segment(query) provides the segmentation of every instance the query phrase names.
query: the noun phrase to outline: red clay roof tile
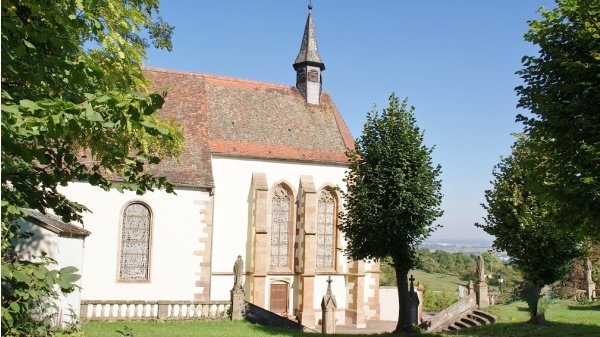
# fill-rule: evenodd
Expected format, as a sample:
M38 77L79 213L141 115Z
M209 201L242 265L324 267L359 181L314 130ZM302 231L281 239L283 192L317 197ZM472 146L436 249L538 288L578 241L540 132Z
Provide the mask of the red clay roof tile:
M347 163L346 150L354 147L354 140L330 96L323 92L320 106L307 104L295 88L283 85L207 74L150 68L145 68L146 75L154 81L156 88L169 87L164 108L159 113L165 117L172 118L182 125L187 150L181 155L179 164L174 161L165 161L153 170L165 174L174 183L205 186L213 186L210 155L215 154L257 158L279 159L341 164Z

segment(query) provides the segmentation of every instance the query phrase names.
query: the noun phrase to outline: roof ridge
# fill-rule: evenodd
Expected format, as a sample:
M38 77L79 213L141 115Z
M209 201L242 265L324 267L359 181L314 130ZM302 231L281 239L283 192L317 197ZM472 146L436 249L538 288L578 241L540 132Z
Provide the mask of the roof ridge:
M288 89L295 87L292 85L288 85L274 82L262 81L230 76L213 74L196 71L175 70L155 67L143 66L142 69L151 71L167 73L172 73L190 75L212 79L222 80L236 82L241 82L257 84L264 85L276 86Z

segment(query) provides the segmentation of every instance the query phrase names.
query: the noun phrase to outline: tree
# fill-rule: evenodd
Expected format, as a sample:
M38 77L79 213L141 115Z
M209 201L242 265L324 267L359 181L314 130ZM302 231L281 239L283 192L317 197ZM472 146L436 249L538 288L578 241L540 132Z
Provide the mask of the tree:
M579 289L586 289L587 283L586 268L585 264L588 257L592 265L592 275L594 283L600 283L600 245L589 240L583 243L582 248L584 252L582 258L576 259L572 262L570 273L560 282L567 287L572 286L570 290ZM565 294L572 299L573 295L572 291Z
M576 232L580 237L600 238L600 177L600 78L600 4L597 0L557 0L558 7L553 10L540 9L542 19L529 22L529 30L525 35L525 40L540 47L539 55L523 57L523 69L517 72L525 83L515 89L519 97L518 106L530 110L533 116L520 114L516 118L525 125L525 130L538 152L548 158L543 167L538 167L538 176L543 178L532 182L531 189L536 189L538 197L560 206L552 216L557 224L557 235Z
M142 75L142 64L151 41L155 47L170 49L173 28L154 16L158 10L158 0L113 1L103 0L4 0L2 4L1 68L2 94L1 180L2 186L1 216L2 220L2 330L9 335L33 334L17 319L31 317L27 297L10 298L4 288L27 290L21 271L26 269L29 277L40 275L44 264L23 261L11 250L12 242L25 236L14 221L27 215L27 209L36 209L44 213L50 211L62 217L64 221L78 221L86 207L66 198L57 188L73 181L83 181L106 189L133 190L140 194L155 188L173 189L165 179L148 173L149 165L158 164L163 157L176 157L184 145L179 127L155 115L164 102L162 94L148 92L150 82ZM142 37L141 31L147 32L150 40ZM64 291L72 289L65 284Z
M411 328L408 306L408 271L416 265L418 245L440 225L433 225L434 220L443 214L439 207L441 203L441 181L437 180L441 170L440 166L433 167L430 155L432 150L423 145L423 134L416 125L412 107L408 110L406 100L401 104L393 93L389 99L389 107L380 114L374 108L367 116L362 135L356 141L354 150L349 151L349 169L344 180L348 189L343 195L345 212L340 215L341 221L340 229L344 234L347 241L346 254L357 260L363 260L391 258L396 275L399 292L400 313L396 332Z
M576 234L564 234L559 238L554 235L557 226L551 219L555 206L527 188L530 181L538 178L532 164L538 162L537 156L533 155L529 140L526 136L520 135L512 148L512 154L501 161L494 169L493 189L485 191L487 205L482 205L487 212L485 223L475 225L496 238L492 244L496 250L505 251L511 258L511 264L521 272L525 283L521 296L528 304L531 316L531 322L536 323L543 322L543 313L539 313L538 306L542 287L559 280L568 273L571 261L580 255L580 240Z

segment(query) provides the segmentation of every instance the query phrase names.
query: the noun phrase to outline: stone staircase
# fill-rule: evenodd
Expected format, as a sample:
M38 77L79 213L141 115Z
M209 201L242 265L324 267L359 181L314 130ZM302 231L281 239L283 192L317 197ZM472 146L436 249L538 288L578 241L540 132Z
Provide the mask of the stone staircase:
M496 322L497 318L493 315L479 310L476 300L476 294L472 293L460 299L460 300L449 307L441 311L420 325L422 329L428 332L442 332L455 331L464 328L472 327L490 324Z
M443 332L456 331L465 328L486 325L496 322L497 317L491 314L478 310L473 310L461 315L458 319L450 324L446 327L442 329Z

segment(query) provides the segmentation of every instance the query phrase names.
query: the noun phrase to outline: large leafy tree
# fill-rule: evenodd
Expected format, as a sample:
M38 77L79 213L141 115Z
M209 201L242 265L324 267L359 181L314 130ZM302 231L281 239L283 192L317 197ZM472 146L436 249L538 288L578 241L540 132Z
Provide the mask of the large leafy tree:
M166 157L176 157L182 148L182 136L177 125L160 119L155 113L163 104L162 94L148 92L150 82L144 78L141 68L151 42L155 47L171 49L170 37L174 28L156 18L159 0L2 0L1 62L2 100L1 110L2 258L2 333L23 335L33 334L20 319L28 319L33 290L28 291L27 284L40 279L59 283L63 290L68 291L73 288L60 275L44 278L44 265L21 260L11 249L11 242L24 236L13 222L24 217L30 208L43 212L52 211L66 221L79 220L86 207L68 199L57 190L72 181L83 181L107 189L114 187L143 193L158 187L173 190L164 178L151 175L146 168ZM71 268L63 273L72 281ZM39 289L51 289L42 285Z
M575 233L583 237L600 239L600 151L600 2L596 0L557 0L558 7L553 10L540 9L542 19L531 21L529 30L525 35L525 40L539 46L539 55L523 57L524 69L518 72L525 84L516 88L519 98L518 106L529 110L533 115L518 115L516 119L524 123L526 132L539 152L549 159L541 166L537 166L539 179L531 182L531 188L536 188L538 197L561 206L552 215L557 226L556 234Z
M520 135L512 148L512 154L495 166L493 174L492 189L485 192L487 204L483 206L487 212L485 223L476 225L495 238L493 247L500 251L505 251L511 258L512 265L520 271L526 283L521 292L521 296L528 303L532 323L542 322L543 316L538 307L542 287L562 279L570 270L570 265L574 258L580 256L580 240L577 235L565 233L559 238L554 233L558 226L552 220L552 214L558 207L539 197L536 192L528 189L530 182L539 178L533 168L540 160L535 154L530 140L525 135Z
M407 108L407 100L401 103L393 93L389 99L389 107L380 114L374 108L367 116L362 135L355 142L355 149L349 152L350 163L345 179L347 191L344 195L344 211L341 215L340 229L344 234L347 241L346 254L357 260L385 259L389 257L395 270L399 292L400 311L396 332L410 329L408 286L408 271L416 266L418 245L439 226L432 223L443 213L439 207L441 203L441 181L437 179L442 167L432 165L431 154L432 150L423 145L423 132L417 127L412 108Z

